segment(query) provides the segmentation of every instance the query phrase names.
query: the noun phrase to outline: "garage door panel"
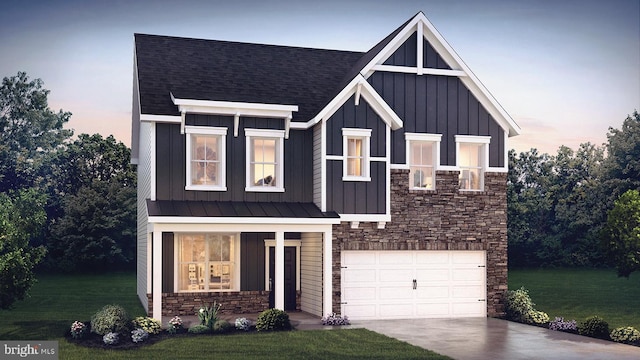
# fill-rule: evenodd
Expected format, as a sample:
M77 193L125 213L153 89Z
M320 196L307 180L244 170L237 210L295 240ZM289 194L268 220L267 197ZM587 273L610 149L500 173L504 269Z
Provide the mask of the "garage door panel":
M417 282L421 283L429 281L449 281L450 277L450 269L417 269L415 270Z
M377 315L376 306L372 304L357 304L353 305L349 304L345 304L343 313L348 315L351 319L375 319Z
M445 299L449 297L449 286L421 286L415 290L417 300L418 299Z
M379 281L384 282L393 282L395 283L405 281L411 282L413 278L413 269L384 269L378 270L379 276Z
M415 261L416 265L420 267L448 267L450 260L449 255L447 251L423 251L421 252L415 252Z
M368 252L343 252L344 256L344 263L351 265L376 265L376 253L367 251Z
M484 279L485 273L484 268L474 267L476 268L464 269L455 269L452 271L453 277L452 275L453 281L480 281Z
M480 285L469 285L467 286L453 286L451 289L451 297L454 299L463 298L467 298L482 299L484 296L484 286Z
M379 252L379 264L384 265L391 264L395 266L402 264L413 264L413 256L410 252L398 251L389 251L387 252Z
M455 252L451 252L452 257L452 264L485 264L485 255L483 252L469 251L461 251Z
M379 307L379 318L410 318L413 316L413 312L414 304L403 304L389 303L387 304L381 304Z
M376 283L376 275L375 271L364 269L349 269L343 272L344 276L343 277L343 281L350 285L355 285L361 283Z
M416 306L416 317L422 317L426 318L431 317L442 317L447 316L450 312L450 307L448 303L417 303Z
M343 299L346 301L351 301L364 300L375 299L378 290L374 287L359 287L357 288L346 288L342 293Z
M414 291L411 287L407 286L402 287L399 286L395 287L382 287L377 290L379 295L378 299L382 300L397 299L411 299L413 296L413 291Z
M456 302L452 303L452 308L451 306L452 313L451 315L455 317L473 316L477 316L478 313L483 313L486 306L486 303L483 301L479 301L475 301L463 302L456 303Z

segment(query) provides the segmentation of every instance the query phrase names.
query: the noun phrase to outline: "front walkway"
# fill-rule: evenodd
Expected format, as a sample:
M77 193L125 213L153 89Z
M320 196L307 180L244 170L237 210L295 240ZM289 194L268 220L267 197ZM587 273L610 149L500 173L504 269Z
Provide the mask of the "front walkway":
M537 359L596 360L612 359L623 360L640 359L640 347L631 346L517 323L491 318L461 318L459 319L422 319L398 320L354 321L351 326L365 328L459 360L511 359Z

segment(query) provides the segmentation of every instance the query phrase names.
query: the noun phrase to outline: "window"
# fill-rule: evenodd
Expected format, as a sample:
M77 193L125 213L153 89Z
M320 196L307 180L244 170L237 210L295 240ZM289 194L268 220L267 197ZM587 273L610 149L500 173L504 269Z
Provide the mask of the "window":
M350 129L342 128L343 140L343 181L371 181L369 170L370 144L371 129Z
M187 161L186 190L209 190L226 191L226 160L225 155L226 145L226 128L219 128L188 126L184 128L187 135Z
M214 291L239 290L239 257L238 236L233 234L178 234L178 291Z
M280 130L245 129L247 145L247 176L246 191L284 191L283 148L284 131Z
M487 165L489 137L473 136L456 136L457 150L457 165L460 171L459 180L459 189L464 190L479 191L484 189L484 172Z
M435 171L438 163L439 155L438 150L442 135L438 134L429 134L405 133L405 137L407 142L407 163L410 169L409 188L412 189L435 190Z

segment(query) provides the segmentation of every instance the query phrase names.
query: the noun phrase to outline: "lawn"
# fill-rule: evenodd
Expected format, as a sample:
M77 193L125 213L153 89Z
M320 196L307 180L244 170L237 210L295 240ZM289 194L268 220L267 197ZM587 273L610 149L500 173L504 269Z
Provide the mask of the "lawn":
M592 315L598 315L609 323L610 329L623 326L632 326L640 330L640 274L632 274L629 279L617 277L615 270L573 269L543 269L541 270L509 270L509 289L514 290L523 286L528 290L537 310L545 311L552 319L557 316L561 316L567 319L575 319L579 322Z
M97 275L38 275L39 281L31 291L31 297L19 303L11 310L0 310L0 340L58 340L60 347L60 359L121 359L125 358L166 359L184 358L189 359L207 358L230 359L264 358L273 359L297 358L316 359L445 359L449 358L364 329L354 329L302 331L199 336L170 339L134 350L123 351L94 349L77 346L66 341L62 336L74 320L87 321L95 311L107 304L114 303L124 306L132 316L145 315L135 293L135 273L113 273Z

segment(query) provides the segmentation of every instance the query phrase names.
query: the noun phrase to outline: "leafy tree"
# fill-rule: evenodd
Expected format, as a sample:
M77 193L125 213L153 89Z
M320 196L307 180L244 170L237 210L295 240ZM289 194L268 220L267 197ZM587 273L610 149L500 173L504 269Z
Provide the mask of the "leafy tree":
M19 72L16 76L4 78L0 87L0 193L15 189L34 187L36 180L35 172L42 162L43 155L59 146L64 140L69 138L73 133L69 130L63 129L63 125L69 120L71 113L60 111L56 113L49 109L47 99L49 91L42 88L43 81L39 79L30 81L25 72Z
M625 191L632 189L640 189L640 115L637 110L634 113L626 118L623 123L621 129L610 128L607 137L608 141L607 146L607 157L603 163L603 184L604 192L608 194L607 203L607 208L611 209L615 200L619 198Z
M607 222L602 234L603 239L607 253L615 265L619 276L629 277L632 272L640 270L640 192L636 190L627 190L619 199L615 201L613 209L608 213Z
M46 250L42 247L29 247L29 239L41 231L46 216L43 208L45 200L44 196L34 189L25 189L11 194L0 193L0 309L10 308L16 301L24 299L35 280L33 268L44 257Z

